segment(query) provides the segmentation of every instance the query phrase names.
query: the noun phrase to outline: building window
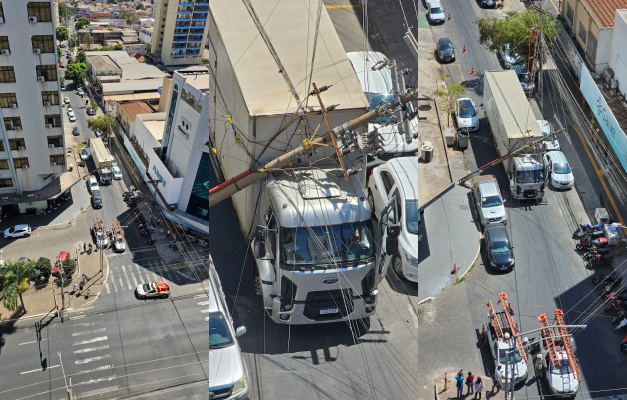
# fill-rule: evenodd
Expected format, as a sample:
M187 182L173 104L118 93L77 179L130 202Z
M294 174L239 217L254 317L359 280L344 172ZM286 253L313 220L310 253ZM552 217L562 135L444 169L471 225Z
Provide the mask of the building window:
M25 149L25 140L22 138L17 138L15 139L9 139L9 143L11 151L12 150L20 150L20 147L24 149Z
M59 135L60 136L49 136L47 137L48 145L53 145L56 147L62 147L63 145L63 137Z
M44 181L48 179L53 176L55 175L53 174L43 174L43 176L42 176Z
M165 21L165 18L162 18L162 21Z
M56 81L57 79L57 69L56 65L37 65L36 68L36 73L38 77L43 76L44 77L46 81Z
M9 106L11 105L9 104L15 104L17 107L17 103L16 94L14 93L0 93L0 107L3 108L13 108Z
M574 11L570 4L568 2L566 5L566 13L567 17L570 22L571 26L572 26L574 18Z
M166 152L168 144L174 117L178 95L178 85L175 84L172 91L172 95L171 99L170 108L167 120L165 132L163 136L162 143L162 147Z
M56 163L56 165L63 165L65 162L64 155L62 154L60 155L50 155L50 163Z
M56 114L52 115L45 115L45 124L50 124L54 127L61 127L61 119L60 114Z
M27 4L28 14L29 17L36 17L38 22L52 22L51 9L51 2L32 2Z
M209 153L203 153L198 168L190 196L188 206L186 211L187 213L208 221L209 217L208 211L209 199L208 183L209 181Z
M202 103L198 101L197 100L192 93L187 92L184 88L181 94L181 99L191 106L193 108L200 113L202 112Z
M21 168L25 165L30 167L29 162L27 157L23 157L19 158L14 158L13 160L15 169L16 168Z
M45 102L47 101L50 102L50 105L58 105L59 103L59 98L58 91L43 91L42 94L42 101Z
M160 26L163 28L164 28L164 25Z
M15 130L16 125L17 126L21 127L22 126L20 117L6 117L4 118L5 128L7 130Z
M0 179L0 188L14 187L13 186L12 179L10 178L3 178L5 179Z
M587 50L586 50L588 58L592 61L593 64L596 63L597 40L591 32L588 32Z
M5 67L0 67L0 83L3 83L16 82L15 78L14 67L12 66L3 66Z
M8 36L0 36L0 50L10 50Z
M0 3L0 17L4 18L4 14L3 10L2 3Z
M56 49L54 45L54 40L52 35L33 35L32 38L32 45L33 49L40 49L41 53L53 53Z
M581 40L582 40L585 45L586 41L587 32L581 21L580 20L579 27L579 36Z
M0 159L0 170L4 170L9 169L8 159Z
M5 151L4 142L3 140L0 140L0 151Z

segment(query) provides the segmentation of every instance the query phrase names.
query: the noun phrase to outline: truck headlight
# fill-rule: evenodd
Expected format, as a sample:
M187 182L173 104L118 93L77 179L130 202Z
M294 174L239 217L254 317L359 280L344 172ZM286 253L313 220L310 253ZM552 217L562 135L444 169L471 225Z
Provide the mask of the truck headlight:
M405 257L408 263L413 266L418 266L418 259L413 257L407 253L405 253Z
M233 385L232 394L236 394L241 392L246 389L247 385L247 376L245 372L244 375Z

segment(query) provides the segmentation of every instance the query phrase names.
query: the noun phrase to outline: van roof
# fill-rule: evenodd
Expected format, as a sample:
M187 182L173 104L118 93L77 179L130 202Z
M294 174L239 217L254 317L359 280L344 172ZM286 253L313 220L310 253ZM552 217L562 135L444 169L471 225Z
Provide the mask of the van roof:
M563 152L559 151L551 151L546 153L548 155L549 155L554 162L563 163L567 163L567 160Z
M388 163L389 166L394 169L399 179L400 183L405 199L418 199L418 157L399 157L391 159Z
M493 180L485 180L487 181L482 181L477 183L479 186L481 193L482 196L487 196L500 195L500 193L497 182Z
M385 67L380 70L373 71L372 67L380 61L388 59L382 53L376 52L365 52L361 51L347 53L347 56L351 63L364 93L373 93L390 94L393 88L392 83L392 79L389 67Z

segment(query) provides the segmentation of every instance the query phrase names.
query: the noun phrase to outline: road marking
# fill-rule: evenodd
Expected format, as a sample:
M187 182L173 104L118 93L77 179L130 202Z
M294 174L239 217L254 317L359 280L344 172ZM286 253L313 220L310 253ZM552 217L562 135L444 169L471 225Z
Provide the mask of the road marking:
M21 343L18 345L23 345L35 343L42 341L45 341L49 339L42 339L38 341L36 340L37 341L33 341Z
M203 294L199 294L201 295L195 295L194 298L207 298L207 295Z
M161 260L157 262L158 268L158 272L159 274L162 278L167 277L166 279L170 282L174 281L173 280L170 271L168 270L168 266L163 263Z
M80 395L81 398L90 396L101 395L109 392L118 390L118 386L112 386L110 387L104 388L91 391L85 392Z
M122 278L120 276L119 280L120 288L122 289L124 286Z
M184 277L188 279L193 281L197 281L196 279L188 275L177 270L175 272Z
M94 321L92 322L80 323L74 324L74 327L83 326L93 326L93 325L102 323L104 321Z
M74 320L81 319L86 317L86 315L80 315L76 316L70 317L70 320Z
M115 282L115 280L113 276L113 273L111 276L111 279L112 277L111 281L113 288L113 292L116 293L118 292L117 286Z
M132 270L131 273L131 277L133 281L134 285L134 287L137 287L138 285L137 281L135 277L135 274ZM129 265L129 270L131 270L131 268ZM136 267L139 268L139 266Z
M622 217L618 210L614 200L602 176L604 173L598 167L596 162L592 156L590 151L587 145L582 136L574 124L572 125L580 139L588 156L590 159L597 174L602 185L619 220L621 225L625 225Z
M72 337L81 336L90 333L95 333L102 332L106 331L106 328L100 328L95 330L80 332L72 333Z
M209 303L209 301L206 301L202 302L198 302L197 305L208 305Z
M111 358L111 356L110 354L106 354L108 355L99 356L91 358L81 360L77 360L76 359L75 364L79 365L80 364L84 364L89 363L95 361L99 361L99 360Z
M90 348L83 349L77 350L74 351L74 354L82 354L90 352L104 350L109 349L109 345L105 345L101 346Z
M108 340L108 337L106 336L101 336L103 337L99 337L82 341L76 342L73 344L74 346L92 343L102 341Z
M90 370L80 371L76 373L76 375L81 374L91 373L100 371L107 370L112 368L112 365L104 365Z
M202 310L199 312L203 313L207 313L211 310L209 309L204 309L206 310Z
M355 8L359 8L362 6L360 5L325 5L325 8L328 9L340 9Z
M462 71L461 68L460 64L455 63L453 64L448 64L445 66L457 66L459 70L461 77L462 82L466 80L465 79Z
M108 282L104 284L106 285L105 286L107 293L108 295L110 292L109 286Z
M104 381L111 381L118 378L117 377L116 375L112 375L114 376L104 377L105 378L92 379L88 381L82 382L77 383L73 384L74 386L90 384L96 383Z
M124 265L122 265L122 270L123 268L124 275L128 283L128 289L131 290L132 288L131 282L127 274L127 273L126 269Z
M41 369L37 369L29 371L21 372L21 374L33 373L34 372L46 372ZM55 368L61 366L59 365L53 365L55 366L50 366L46 369L50 369Z

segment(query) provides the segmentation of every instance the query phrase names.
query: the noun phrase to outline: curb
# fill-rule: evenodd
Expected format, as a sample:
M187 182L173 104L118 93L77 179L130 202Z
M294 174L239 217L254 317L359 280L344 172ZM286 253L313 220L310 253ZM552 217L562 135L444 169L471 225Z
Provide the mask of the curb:
M75 310L85 307L91 304L98 299L99 299L100 295L101 294L103 289L102 288L107 282L110 271L108 259L108 257L104 256L106 257L103 257L103 268L106 268L106 274L102 283L100 291L95 295L93 299L84 304L80 306L75 308ZM69 309L65 311L69 311L71 309Z

